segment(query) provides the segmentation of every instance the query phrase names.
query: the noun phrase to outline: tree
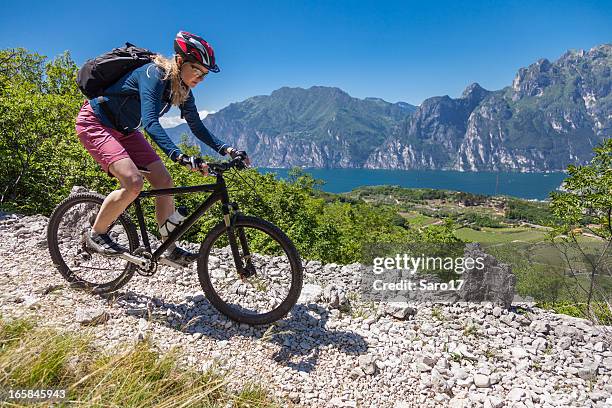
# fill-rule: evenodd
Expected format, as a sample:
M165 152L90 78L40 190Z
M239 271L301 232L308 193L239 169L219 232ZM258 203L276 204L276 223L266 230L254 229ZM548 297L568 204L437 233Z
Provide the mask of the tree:
M567 267L566 275L571 278L576 290L572 292L576 302L584 304L585 317L593 318L612 317L612 139L609 139L594 149L595 156L587 166L568 166L569 177L563 183L565 191L552 193L551 211L561 221L551 236L552 244L560 251Z
M77 69L68 52L47 63L44 56L21 49L0 50L0 186L0 205L28 213L49 213L54 206L69 193L75 182L105 193L115 182L99 176L99 167L80 144L75 132L75 118L84 99L75 82Z

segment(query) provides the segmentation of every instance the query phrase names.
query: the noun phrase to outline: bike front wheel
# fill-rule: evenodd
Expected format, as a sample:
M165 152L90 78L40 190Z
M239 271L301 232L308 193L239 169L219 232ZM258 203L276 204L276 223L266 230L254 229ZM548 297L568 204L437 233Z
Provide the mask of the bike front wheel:
M90 231L103 202L105 197L96 193L78 193L70 196L57 206L50 217L47 232L49 250L53 262L62 276L76 288L88 290L94 293L103 294L115 291L127 283L131 278L136 270L135 265L123 259L106 257L89 251L85 246L84 235ZM109 230L108 234L117 242L129 248L132 253L138 246L139 242L134 225L125 214L122 214Z
M250 324L267 324L283 318L297 302L303 284L303 271L300 257L291 240L276 226L265 220L249 216L237 215L231 231L224 223L220 223L211 230L201 245L198 263L198 274L200 283L207 298L216 309L235 321ZM230 246L232 235L243 268L237 267Z

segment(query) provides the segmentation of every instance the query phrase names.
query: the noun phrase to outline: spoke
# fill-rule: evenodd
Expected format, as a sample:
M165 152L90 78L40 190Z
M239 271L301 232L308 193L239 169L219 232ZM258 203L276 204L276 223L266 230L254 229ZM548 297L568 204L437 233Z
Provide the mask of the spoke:
M89 270L93 270L108 271L114 270L114 268L100 268L89 266L85 266L83 267L79 267L72 269L71 270L75 273L85 269Z
M292 281L291 264L287 255L278 242L261 230L245 226L241 226L244 232L250 255L245 257L242 246L244 243L237 239L241 255L241 260L249 260L247 267L256 273L248 278L240 278L233 264L233 260L229 251L219 258L225 259L232 266L229 268L219 267L226 272L222 278L218 272L211 271L211 282L217 295L228 305L241 313L255 315L270 312L280 305L288 296Z
M86 202L77 204L67 210L63 215L58 227L58 244L60 254L70 269L70 273L79 280L94 285L98 285L110 282L120 277L128 266L127 261L116 258L107 258L83 249L83 234L87 233L96 217L100 207L99 203ZM129 240L124 225L118 220L113 223L109 229L109 234L115 241L129 245Z

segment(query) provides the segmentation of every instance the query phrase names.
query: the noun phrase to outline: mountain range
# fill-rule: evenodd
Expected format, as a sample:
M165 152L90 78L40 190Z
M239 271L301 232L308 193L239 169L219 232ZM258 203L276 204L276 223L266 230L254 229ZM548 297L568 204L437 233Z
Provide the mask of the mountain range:
M378 98L357 99L338 88L315 86L308 89L283 87L266 96L255 96L228 106L203 119L208 129L225 141L248 151L258 167L288 167L295 166L337 168L429 169L469 171L561 171L571 164L583 164L592 158L592 148L612 134L612 44L604 44L588 50L570 50L554 62L542 59L518 71L511 85L496 91L486 90L476 83L469 85L460 97L438 96L426 99L419 107L402 102L390 103ZM185 133L194 141L186 123L166 130L177 143Z

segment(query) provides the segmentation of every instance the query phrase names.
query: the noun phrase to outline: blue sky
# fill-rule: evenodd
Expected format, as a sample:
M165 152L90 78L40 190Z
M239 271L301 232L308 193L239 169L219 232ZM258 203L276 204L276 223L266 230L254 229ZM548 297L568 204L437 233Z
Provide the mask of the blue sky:
M23 47L52 57L68 49L79 66L87 59L129 41L165 54L171 54L174 35L181 29L200 34L214 46L222 72L210 76L194 90L199 110L218 110L231 103L256 95L268 94L283 86L309 87L315 85L336 86L359 98L375 96L391 102L404 101L418 105L427 97L446 94L456 98L468 84L476 81L489 90L510 85L517 70L543 57L555 60L568 49L588 49L599 44L612 42L612 1L380 1L232 1L150 1L31 2L10 0L3 2L0 18L0 48Z

